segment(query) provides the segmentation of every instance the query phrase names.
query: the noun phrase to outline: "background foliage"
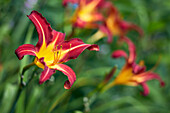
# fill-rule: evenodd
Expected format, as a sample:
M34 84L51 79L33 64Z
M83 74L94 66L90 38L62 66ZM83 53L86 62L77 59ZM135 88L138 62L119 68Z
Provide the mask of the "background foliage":
M117 42L117 37L114 38L114 42L111 44L107 44L107 37L95 43L100 46L101 52L90 52L87 50L80 55L76 60L72 60L67 63L75 72L77 76L77 80L70 90L65 90L63 87L64 82L67 78L62 73L58 72L47 82L41 85L38 85L39 75L42 70L40 69L33 73L35 67L31 68L25 75L24 81L29 80L32 75L35 75L26 88L22 92L16 107L15 113L45 113L49 112L54 113L80 113L90 109L90 112L98 113L102 112L115 113L133 112L144 113L168 113L170 102L170 75L169 77L170 69L170 17L169 13L170 9L170 4L169 0L123 0L116 0L112 2L119 10L125 20L135 23L142 27L145 33L144 38L138 38L136 32L131 32L127 35L134 41L137 46L137 59L139 60L144 59L147 69L151 69L157 61L159 56L161 56L161 61L155 72L160 74L160 75L167 85L163 88L160 88L157 80L149 81L150 94L145 97L140 94L142 87L116 86L101 94L94 94L90 100L86 97L103 79L105 74L109 72L116 64L119 69L115 72L118 73L124 63L124 59L112 59L111 56L112 51L122 48L127 50L127 45L120 46ZM35 44L38 39L37 33L33 25L26 15L30 14L31 10L36 10L43 14L54 29L58 31L65 32L67 36L71 31L71 25L67 21L68 17L65 16L67 10L62 7L62 0L26 0L28 1L20 0L1 0L0 3L0 109L1 113L8 113L10 110L16 95L20 78L19 77L22 68L33 60L33 57L27 56L21 61L18 60L14 52L17 47L25 43ZM73 36L80 38L86 42L87 40L96 30L81 29Z

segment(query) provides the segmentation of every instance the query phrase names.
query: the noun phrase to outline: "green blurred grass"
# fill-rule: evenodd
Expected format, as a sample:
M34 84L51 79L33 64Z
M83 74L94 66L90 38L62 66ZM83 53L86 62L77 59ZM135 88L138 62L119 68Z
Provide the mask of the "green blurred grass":
M155 72L159 73L166 84L165 88L160 88L158 81L152 81L148 82L150 90L150 94L146 97L140 96L141 87L116 86L103 94L99 95L94 95L90 105L91 112L100 113L98 112L119 113L127 112L132 113L143 113L147 112L156 113L167 113L170 111L169 107L170 95L170 82L169 84L170 76L169 77L170 69L170 26L170 17L169 13L170 9L170 5L169 0L159 1L161 0L118 0L113 2L124 17L124 19L137 24L142 27L145 33L144 37L140 39L137 36L135 32L131 32L127 35L136 43L137 47L138 60L144 59L148 70L152 68L157 61L159 56L161 56L161 62ZM116 36L112 44L108 45L106 39L101 40L96 43L104 50L100 52L90 52L87 50L80 55L78 59L70 61L67 63L75 72L77 76L77 80L70 91L63 88L64 82L67 78L61 73L57 71L49 81L42 85L38 85L39 74L43 70L39 69L35 76L28 86L22 92L16 107L15 113L46 113L50 111L53 113L75 113L79 111L84 111L84 105L83 98L101 82L105 74L109 72L112 67L116 65L118 66L118 72L121 68L124 62L122 58L117 60L110 58L111 52L119 48L128 49L120 46L116 42ZM19 77L22 67L30 63L33 59L33 57L28 56L19 62L14 52L17 47L25 43L36 44L37 40L38 40L36 31L33 25L26 16L33 10L36 10L43 14L47 19L53 28L59 31L65 32L67 36L71 30L70 24L63 26L64 18L64 9L61 4L61 0L44 0L40 1L31 8L29 9L24 5L25 1L19 0L0 0L0 64L2 68L0 71L0 112L4 113L8 113L11 107L15 97L19 82ZM75 37L82 38L85 42L95 30L79 30ZM24 81L27 81L30 77L34 68L31 68L25 75Z

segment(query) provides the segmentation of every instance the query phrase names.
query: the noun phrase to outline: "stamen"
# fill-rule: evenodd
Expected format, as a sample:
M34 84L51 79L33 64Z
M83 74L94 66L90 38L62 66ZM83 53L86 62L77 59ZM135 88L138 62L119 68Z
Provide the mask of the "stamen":
M71 45L73 44L70 44L70 47L67 55L63 61L58 64L60 64L64 63L67 59L69 56L70 51L71 49Z
M56 52L54 54L54 60L52 64L52 65L57 64L61 55L62 45L60 46L60 50L57 50L58 45L57 47L56 45Z
M56 64L58 60L58 56L59 52L57 49L58 49L58 45L52 50L54 53L54 60L52 64L50 65Z
M58 53L57 49L58 45L54 48L53 49L52 51L54 52L54 59L53 64L54 62L56 58L56 56L55 58L57 51Z
M57 61L56 64L61 56L62 45L61 44L60 49L58 52L57 57Z
M61 44L60 49L61 50L57 50L58 48L57 49L58 45L57 44L56 48L53 49L54 55L54 60L52 64L50 65L60 64L64 63L68 58L69 57L69 53L71 50L72 43L71 45L70 43L70 47L67 55L63 61L62 62L58 62L61 56L62 46Z

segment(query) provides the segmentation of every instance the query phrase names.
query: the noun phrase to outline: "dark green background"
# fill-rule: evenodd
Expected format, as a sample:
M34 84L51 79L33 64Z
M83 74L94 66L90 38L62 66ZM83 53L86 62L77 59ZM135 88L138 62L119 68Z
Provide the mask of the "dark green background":
M141 86L136 87L124 86L116 86L110 89L106 92L102 94L93 95L89 102L86 103L83 99L90 92L103 80L105 74L109 72L111 68L117 65L118 69L115 75L116 76L124 64L124 59L113 59L110 57L112 52L117 49L123 49L128 51L128 46L126 45L120 46L117 42L118 37L115 37L113 43L109 44L107 42L107 37L95 43L100 46L101 51L97 52L85 50L79 57L66 63L68 65L74 70L77 76L77 80L70 90L65 90L63 87L64 83L67 79L67 77L58 71L54 74L50 80L40 86L38 83L41 69L37 70L34 77L28 86L22 92L16 107L15 113L45 113L49 112L54 113L80 113L85 111L85 106L89 104L91 112L98 113L102 112L111 113L168 113L170 110L169 106L170 104L170 59L170 4L169 0L114 0L113 2L120 12L124 20L135 23L143 29L145 34L143 38L139 38L137 33L133 31L129 32L128 35L137 46L137 61L144 60L148 70L153 67L161 56L160 62L155 72L159 74L166 84L166 87L160 88L159 82L155 80L147 82L149 86L150 91L149 95L145 97L140 94L142 90ZM19 61L14 52L17 47L23 44L29 43L32 44L36 44L38 37L37 33L33 25L26 15L29 15L32 10L37 10L44 16L55 30L63 32L68 36L71 30L71 26L68 22L69 16L64 16L68 10L63 8L62 5L61 0L38 0L36 4L30 8L26 7L24 0L0 0L0 63L2 67L0 71L0 113L8 113L15 98L20 79L19 76L23 67L32 62L34 57L30 56L26 56L23 60ZM81 29L77 31L74 37L81 38L85 43L96 30ZM34 68L33 66L25 75L24 81L27 81L32 75Z

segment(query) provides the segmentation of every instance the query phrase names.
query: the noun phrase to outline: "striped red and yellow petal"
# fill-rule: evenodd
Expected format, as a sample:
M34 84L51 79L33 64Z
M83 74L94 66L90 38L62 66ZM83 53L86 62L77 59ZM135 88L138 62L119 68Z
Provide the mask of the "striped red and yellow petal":
M17 56L20 61L25 55L29 55L36 56L36 50L34 46L35 45L29 44L25 44L20 46L15 50L15 53Z
M47 21L46 18L44 18L41 14L36 11L32 11L30 15L28 15L29 19L32 21L35 26L38 33L38 35L39 39L37 45L36 43L36 47L38 50L43 46L47 46L51 41L53 37L52 36L52 29L50 25Z
M77 58L82 52L86 49L92 50L99 51L99 46L94 44L93 45L89 44L85 44L81 39L75 38L73 39L69 40L71 41L66 41L59 45L58 46L58 51L60 52L59 56L60 55L58 60L59 64L61 62L67 62L68 60Z
M134 74L133 74L131 65L127 64L125 64L123 68L118 75L114 81L115 83L115 84L119 85L117 84L121 85L119 84L126 85L128 84L128 85L132 85L134 84L130 84L128 83L130 82L132 77Z
M68 78L69 79L65 82L64 87L66 89L70 89L74 82L75 82L76 78L76 76L74 72L69 66L62 64L57 64L49 67L52 69L58 70L64 73Z
M55 72L56 71L51 69L47 66L45 66L43 71L40 76L39 83L40 84L44 83L46 80L50 79L50 78Z
M164 86L165 83L164 82L158 74L148 71L146 72L144 72L136 75L131 78L134 80L136 80L137 83L140 83L147 82L147 81L155 79L159 81L161 86Z

